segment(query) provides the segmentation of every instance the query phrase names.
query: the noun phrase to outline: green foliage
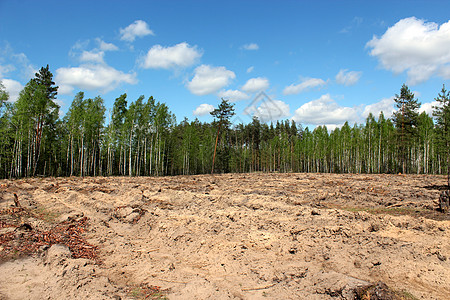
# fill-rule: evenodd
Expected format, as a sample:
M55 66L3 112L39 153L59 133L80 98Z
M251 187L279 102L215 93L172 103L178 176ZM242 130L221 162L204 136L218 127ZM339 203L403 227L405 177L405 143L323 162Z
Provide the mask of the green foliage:
M44 175L48 168L55 168L54 160L48 160L49 157L53 159L55 148L51 146L56 143L56 129L59 116L59 106L53 101L52 97L53 93L48 94L49 86L43 84L39 78L35 78L30 80L22 91L20 92L18 100L14 103L13 113L11 122L15 130L14 137L14 149L11 176L33 176L39 173ZM43 153L44 159L41 159L41 148L48 150ZM52 75L50 73L46 75L51 82Z
M229 103L229 101L225 99L222 98L222 102L219 104L218 108L214 109L210 114L219 122L220 126L227 127L230 125L230 118L235 115L234 108L234 104Z
M450 92L445 89L445 85L444 84L441 91L435 99L438 103L438 105L433 107L433 115L436 120L436 139L438 151L445 159L447 167L448 185L449 190L450 188Z
M220 172L304 172L369 173L394 173L400 171L408 173L449 173L450 123L449 93L443 88L436 99L438 103L433 112L436 122L424 112L418 115L419 103L406 85L402 86L400 95L396 95L397 110L392 119L387 119L382 112L378 117L369 114L364 123L351 125L347 122L331 131L326 126L319 126L311 130L289 120L277 121L267 124L255 117L247 124L235 124L231 127L230 119L234 114L234 106L224 99L211 114L214 118L213 122L190 121L186 118L177 124L175 117L166 104L141 96L134 101L129 101L126 94L120 95L115 101L110 113L110 120L106 120L106 110L103 99L99 96L86 99L83 92L77 92L64 119L59 119L59 108L55 101L57 91L48 66L39 71L20 93L18 100L14 103L8 102L8 94L0 84L0 178L41 175L64 176L91 176L104 175L153 176L187 174L204 174L211 170Z
M398 142L397 140L398 148L398 156L401 163L400 170L404 173L408 172L410 167L409 161L410 161L409 153L408 149L411 148L413 141L417 137L418 117L418 111L420 104L413 94L404 83L400 91L400 95L396 95L394 99L397 110L393 115L392 120L397 130Z
M42 67L37 74L36 72L35 74L35 78L31 80L33 80L39 85L41 85L45 87L45 94L47 99L52 100L56 99L57 92L58 88L58 86L54 86L56 82L53 82L53 75L50 71L49 69L49 65L47 64L46 68Z
M9 97L9 93L5 90L5 88L0 80L0 112L3 107L5 102L8 101ZM0 116L1 118L1 113Z
M230 104L229 101L222 98L222 102L219 104L218 108L214 109L210 114L217 120L218 124L218 128L214 150L213 157L211 174L215 173L214 172L217 147L220 135L220 131L222 127L226 130L224 134L228 133L230 122L230 118L235 115L234 108L234 104ZM224 146L221 148L219 147L218 161L222 164L220 169L224 172L229 172L228 165L229 167L230 152L227 148L227 144L223 143Z

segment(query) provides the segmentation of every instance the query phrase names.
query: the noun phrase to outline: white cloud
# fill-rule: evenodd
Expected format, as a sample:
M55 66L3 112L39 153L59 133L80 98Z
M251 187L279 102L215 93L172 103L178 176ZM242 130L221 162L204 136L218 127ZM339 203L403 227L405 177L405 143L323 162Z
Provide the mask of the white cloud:
M319 87L324 85L327 83L323 80L318 78L308 78L304 80L301 83L296 85L292 84L286 87L283 91L283 95L297 94L309 89L316 87Z
M95 40L97 41L99 45L99 49L102 51L115 51L119 50L119 48L113 44L111 43L104 42L102 39L98 38Z
M209 104L201 104L193 111L193 115L196 116L202 116L208 114L212 111L214 110L214 106L213 106Z
M112 90L122 83L135 84L137 83L136 74L132 73L127 74L113 68L104 64L100 65L85 64L78 67L66 68L60 68L56 70L55 82L60 86L59 91L60 94L68 94L72 92L75 87L88 90L99 90L103 92L107 92Z
M433 107L439 106L442 104L437 101L433 101L433 102L426 103L422 103L421 107L419 109L419 113L425 112L430 116L432 116L433 110L434 110Z
M120 39L129 42L133 42L136 38L137 37L142 37L148 35L154 35L153 31L151 30L146 22L141 20L136 20L136 21L125 28L124 29L120 28L120 35L121 35Z
M242 49L247 50L258 50L259 48L258 44L254 43L248 43L250 44L246 44L241 47Z
M197 46L190 46L188 43L184 42L171 47L164 47L160 45L156 45L151 48L146 55L142 64L142 68L159 68L168 69L178 67L187 67L192 65L196 63L202 55L202 50L197 50Z
M249 99L250 97L249 95L241 91L237 90L223 90L218 93L218 95L221 99L222 98L229 100L232 102Z
M249 73L250 73L254 70L254 66L252 66L248 68L246 72Z
M241 89L245 92L249 93L253 93L266 90L269 86L269 80L266 78L262 77L258 77L256 78L252 78L247 81Z
M401 20L391 27L379 38L375 36L368 42L366 46L372 48L370 55L377 57L383 67L397 74L406 71L408 76L408 83L414 85L425 81L434 75L440 76L446 79L450 79L450 21L441 25L412 17Z
M94 51L83 51L80 56L80 61L83 62L89 62L104 63L104 52L102 51L98 51L92 50Z
M273 121L290 116L290 108L288 104L280 100L271 100L269 101L263 101L259 107L252 107L246 110L247 114L248 113L252 112L254 116L258 118L262 122L266 122Z
M11 101L13 102L17 100L20 92L24 87L20 82L14 80L8 79L1 79L0 81L1 81L5 88L5 89L9 94L9 101Z
M356 84L360 78L362 74L362 72L358 71L349 71L346 69L341 69L337 75L336 76L336 82L343 85L348 86Z
M331 98L329 94L325 94L318 99L306 103L296 110L292 118L294 121L306 124L319 125L328 125L326 126L334 125L338 126L344 124L346 121L353 122L358 119L357 109L350 107L342 107L337 104L336 101Z
M20 68L24 78L29 78L34 77L35 73L38 72L38 71L35 66L30 63L27 57L24 53L18 53L20 54L15 54L13 55L14 59L18 62L18 64L22 66Z
M20 75L23 80L28 80L33 77L37 71L36 67L32 65L27 57L24 53L15 53L13 48L6 42L4 47L0 47L0 78L5 77L9 72L17 71Z
M236 77L235 73L229 70L222 66L218 67L213 67L209 65L201 65L194 70L194 76L192 80L186 84L190 92L196 95L205 95L214 93L226 86L230 83L230 81Z
M95 41L99 46L88 50L90 43L91 45L91 40L77 41L71 48L69 52L69 56L76 58L83 63L92 63L90 62L99 63L104 63L105 51L117 51L118 47L111 43L105 43L101 38L96 38Z
M394 97L389 97L391 98L385 98L378 102L373 104L367 105L364 108L362 115L366 119L370 112L371 113L373 114L375 118L379 118L378 117L382 111L385 117L386 118L390 118L395 111L394 104L395 104Z
M0 78L4 77L6 74L12 71L16 70L16 69L12 64L8 64L6 65L0 65Z

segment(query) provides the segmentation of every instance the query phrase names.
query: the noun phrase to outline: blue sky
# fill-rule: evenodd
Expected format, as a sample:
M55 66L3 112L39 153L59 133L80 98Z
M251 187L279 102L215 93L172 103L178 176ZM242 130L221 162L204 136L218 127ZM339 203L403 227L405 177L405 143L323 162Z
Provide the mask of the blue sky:
M180 122L185 116L191 120L197 117L202 121L210 121L209 111L225 97L236 104L236 121L248 122L254 114L264 121L280 119L292 119L306 126L326 125L330 128L342 125L345 121L362 123L370 111L377 116L382 109L388 117L393 109L393 97L406 82L422 104L422 110L431 112L432 102L444 84L448 85L450 77L450 1L183 1L28 1L0 0L0 78L13 100L38 69L48 63L59 88L58 101L64 115L77 91L84 91L87 97L101 96L110 110L116 97L127 92L129 102L135 101L141 94L167 104Z

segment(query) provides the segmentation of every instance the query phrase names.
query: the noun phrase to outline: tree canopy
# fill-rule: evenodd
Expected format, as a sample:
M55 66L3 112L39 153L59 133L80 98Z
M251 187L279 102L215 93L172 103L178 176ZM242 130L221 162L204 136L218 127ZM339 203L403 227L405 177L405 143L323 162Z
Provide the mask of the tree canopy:
M168 106L152 97L141 96L136 99L129 99L127 93L117 97L109 114L101 96L89 98L81 91L76 94L65 116L59 118L59 107L56 103L57 90L47 65L32 78L20 93L17 102L10 102L4 87L0 85L0 177L8 178L42 175L47 176L153 176L186 174L202 174L210 172L324 172L347 173L428 173L440 174L449 173L450 123L449 92L443 87L436 99L438 105L434 106L433 118L424 112L418 113L419 102L405 84L395 99L397 109L392 118L387 118L382 112L377 116L369 114L363 124L350 124L346 122L340 127L331 130L322 125L310 130L291 120L282 120L266 123L255 117L250 122L231 125L230 121L234 114L234 105L223 99L211 113L214 118L210 123L184 118L179 124Z

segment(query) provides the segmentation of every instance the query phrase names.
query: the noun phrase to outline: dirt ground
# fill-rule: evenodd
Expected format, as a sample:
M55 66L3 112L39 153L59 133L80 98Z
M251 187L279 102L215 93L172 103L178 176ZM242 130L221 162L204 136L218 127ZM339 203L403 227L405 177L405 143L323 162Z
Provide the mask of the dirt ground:
M450 216L437 211L439 195L447 179L442 176L408 175L258 174L239 174L157 177L38 178L0 181L0 299L370 299L450 299Z

